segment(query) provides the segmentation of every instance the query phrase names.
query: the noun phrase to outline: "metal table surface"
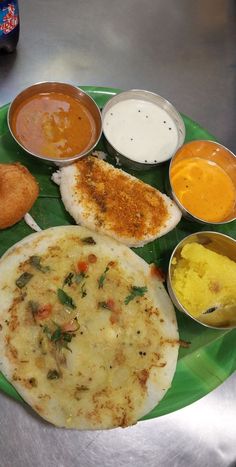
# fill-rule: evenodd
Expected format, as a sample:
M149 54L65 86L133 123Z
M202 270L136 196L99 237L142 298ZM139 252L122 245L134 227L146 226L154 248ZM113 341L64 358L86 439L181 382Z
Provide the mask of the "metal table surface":
M67 3L62 0L20 0L21 32L17 53L7 56L0 56L0 105L8 102L23 88L34 82L45 80L60 80L82 85L90 84L128 88L142 88L152 90L167 98L181 111L200 123L232 150L236 152L236 135L235 130L236 112L235 97L236 63L235 53L236 39L236 3L232 0L148 0L127 0L123 2L104 0L71 0ZM0 467L14 467L131 466L231 467L236 465L236 375L234 374L216 390L196 403L177 412L152 420L139 423L134 427L101 432L83 432L57 429L45 423L29 410L0 393Z

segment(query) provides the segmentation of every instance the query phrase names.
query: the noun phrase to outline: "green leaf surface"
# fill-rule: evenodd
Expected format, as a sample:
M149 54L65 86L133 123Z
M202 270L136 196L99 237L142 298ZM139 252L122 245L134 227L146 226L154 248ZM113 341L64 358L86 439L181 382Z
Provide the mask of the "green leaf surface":
M69 308L73 309L73 311L76 307L75 303L73 301L72 297L71 297L62 289L58 289L57 294L58 298L61 303L62 304Z
M169 413L181 408L201 398L222 383L236 368L236 330L228 331L220 331L207 328L198 324L186 315L176 311L179 329L180 338L191 343L189 347L180 349L176 372L172 385L159 405L152 410L144 419L155 417ZM59 189L51 180L51 176L55 168L36 160L19 148L11 136L7 126L7 116L8 104L0 108L0 162L21 162L34 174L40 184L40 195L32 209L31 214L42 229L59 225L74 224L74 221L66 211L60 199ZM134 249L134 251L149 263L154 262L166 271L171 253L180 240L191 233L204 230L215 230L229 235L236 239L236 221L217 227L182 220L175 229L163 237L141 248ZM16 242L33 232L23 220L13 227L0 231L0 256ZM159 167L142 173L133 171L128 172L132 174L162 191L167 192L168 168L168 162ZM197 139L207 139L214 140L216 139L197 123L183 115L186 131L186 142ZM100 108L114 95L121 90L118 89L87 86L81 87L93 97ZM12 397L23 402L21 397L0 372L0 389ZM104 150L102 138L97 149Z

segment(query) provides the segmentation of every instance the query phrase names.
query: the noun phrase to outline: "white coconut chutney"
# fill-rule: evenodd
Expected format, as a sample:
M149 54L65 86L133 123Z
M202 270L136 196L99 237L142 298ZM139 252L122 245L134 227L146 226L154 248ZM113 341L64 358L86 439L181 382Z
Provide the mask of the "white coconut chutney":
M137 162L150 163L158 163L169 159L178 148L178 132L176 124L167 111L155 104L151 102L139 99L127 99L117 103L109 109L105 115L103 125L103 130L106 137L113 147L119 152L125 156Z

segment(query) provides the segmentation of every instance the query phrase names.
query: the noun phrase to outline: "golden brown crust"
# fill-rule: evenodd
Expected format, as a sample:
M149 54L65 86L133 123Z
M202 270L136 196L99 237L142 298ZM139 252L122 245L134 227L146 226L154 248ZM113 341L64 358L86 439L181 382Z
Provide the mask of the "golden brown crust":
M39 193L39 188L35 179L28 170L27 168L18 163L13 164L0 164L0 229L4 229L13 225L22 219L22 218L32 207Z
M114 170L113 167L108 171L109 164L104 167L105 164L93 157L88 157L81 160L76 164L79 174L76 190L82 195L84 209L88 212L94 211L97 223L101 225L108 223L110 227L117 235L128 238L143 239L146 235L150 236L153 235L165 225L169 216L167 207L161 195L157 190L137 179L132 179L120 170Z

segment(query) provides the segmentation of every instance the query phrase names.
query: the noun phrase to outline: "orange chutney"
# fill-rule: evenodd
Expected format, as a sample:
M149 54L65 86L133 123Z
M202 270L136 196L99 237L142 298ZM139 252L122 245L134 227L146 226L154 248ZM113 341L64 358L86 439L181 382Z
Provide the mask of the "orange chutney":
M68 158L85 151L95 142L96 134L96 129L94 120L88 109L78 100L68 95L57 92L52 92L48 93L38 93L28 98L23 102L19 106L14 113L12 123L12 128L14 133L21 144L29 151L42 156L47 156L53 158Z
M191 154L188 158L180 159L173 163L171 168L170 175L171 184L180 203L193 215L198 218L207 222L220 222L226 220L232 213L234 209L236 201L236 192L234 184L230 176L222 167L212 160L208 160L200 157L191 157Z

